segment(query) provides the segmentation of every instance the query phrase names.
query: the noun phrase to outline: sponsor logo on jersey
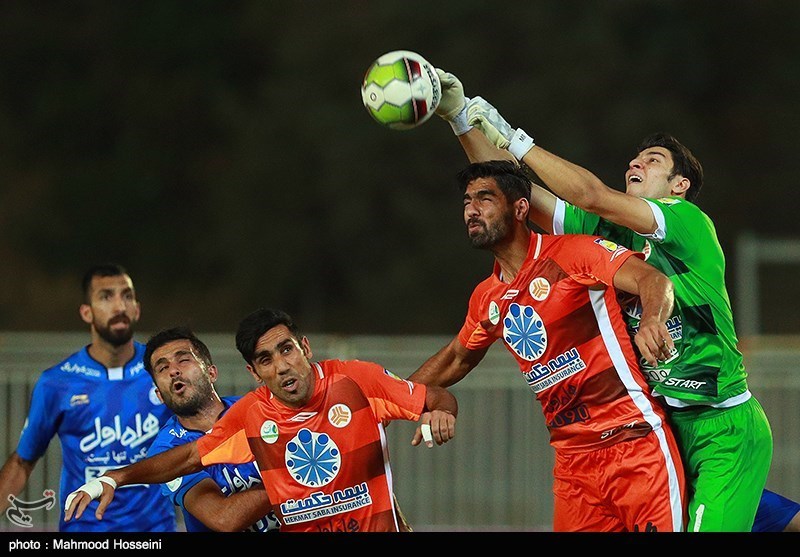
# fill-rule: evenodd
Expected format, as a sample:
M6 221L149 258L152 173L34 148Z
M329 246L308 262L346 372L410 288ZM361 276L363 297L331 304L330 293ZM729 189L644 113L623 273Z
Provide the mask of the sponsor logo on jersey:
M335 427L340 428L344 428L350 423L352 416L352 412L349 407L344 404L339 403L332 406L328 412L328 421Z
M551 290L551 286L548 280L543 277L534 278L529 285L529 293L536 301L542 301L547 298Z
M582 371L587 367L584 361L583 361L577 348L574 347L566 352L559 355L545 363L536 363L532 365L531 370L523 374L528 385L534 393L538 393L556 384L573 375Z
M102 373L101 370L81 365L74 364L69 362L65 362L60 368L60 370L65 372L72 373L76 373L86 375L92 377L100 377Z
M182 483L183 477L179 477L172 480L170 481L165 484L170 491L174 493L175 492L179 489Z
M143 418L141 414L137 412L133 417L132 422L123 425L121 416L118 414L113 417L110 424L104 424L99 416L94 419L94 431L80 440L79 447L83 453L89 453L98 448L103 448L113 443L120 443L123 447L135 448L149 441L156 436L160 427L159 419L149 413Z
M681 198L669 197L661 197L663 198L659 198L656 200L666 205L674 205L679 203L682 201Z
M262 425L260 429L260 435L263 441L269 444L272 444L276 442L278 438L278 428L277 423L271 420L266 420Z
M506 293L500 298L503 300L509 300L513 299L517 297L519 293L519 289L510 289L506 291Z
M144 366L143 361L139 361L131 367L129 372L131 377L135 377L136 376L143 371L144 371Z
M685 389L698 391L708 383L706 381L702 381L686 379L675 378L667 377L663 383L665 386Z
M647 240L645 240L644 245L642 251L643 252L645 261L647 261L650 257L652 253L652 248L650 242Z
M533 307L512 303L509 308L503 320L503 340L514 353L525 360L534 361L543 355L547 345L547 333L542 319Z
M316 416L318 412L314 411L312 412L300 412L296 414L292 417L287 419L288 421L295 422L303 422L308 420Z
M623 246L622 246L604 238L597 238L593 241L608 251L612 254L610 261L612 261L621 254L629 250Z
M227 465L223 467L222 474L226 485L221 487L221 490L225 496L229 496L230 494L240 492L262 483L258 469L254 462L241 465Z
M494 300L489 303L488 316L489 320L492 325L497 325L500 319L500 313L498 304Z
M284 523L291 524L306 522L347 512L371 505L372 501L366 481L361 484L333 491L330 495L318 490L307 497L298 500L290 499L280 504Z
M305 487L321 487L328 484L337 476L341 469L341 451L329 434L315 432L303 427L286 445L285 454L285 461L286 467L292 479Z
M88 394L82 393L84 394L76 394L71 396L69 403L70 407L89 404L90 400Z

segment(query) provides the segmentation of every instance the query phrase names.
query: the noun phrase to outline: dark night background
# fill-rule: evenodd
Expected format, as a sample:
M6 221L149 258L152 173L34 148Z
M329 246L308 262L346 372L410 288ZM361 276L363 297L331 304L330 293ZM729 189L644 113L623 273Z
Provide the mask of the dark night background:
M232 332L242 315L264 304L292 312L305 331L377 334L455 334L463 319L470 290L491 270L491 255L468 247L454 175L467 161L448 125L435 117L416 130L400 132L381 128L365 112L358 92L364 71L377 56L392 49L412 49L463 79L467 96L484 95L514 125L524 127L545 148L592 170L608 184L617 188L640 139L654 130L670 131L691 148L705 166L705 185L698 202L714 220L728 261L729 290L733 299L736 238L746 230L766 238L799 238L800 1L729 1L562 0L492 2L453 0L437 2L325 1L134 1L22 2L0 2L0 330L84 330L77 313L82 272L92 263L113 259L130 269L143 307L142 329L151 330L181 322L203 331ZM798 265L773 264L761 279L764 333L800 333Z

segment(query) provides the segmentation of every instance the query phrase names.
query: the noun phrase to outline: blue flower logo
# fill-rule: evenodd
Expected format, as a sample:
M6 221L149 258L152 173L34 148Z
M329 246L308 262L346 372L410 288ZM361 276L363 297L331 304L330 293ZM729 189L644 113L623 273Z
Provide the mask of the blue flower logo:
M547 335L542 319L532 306L522 306L513 302L510 307L503 321L503 339L512 350L520 357L528 361L534 361L541 357L547 347Z
M326 485L336 477L341 467L341 453L334 441L325 433L316 433L305 428L300 430L294 438L286 444L285 460L288 471L297 482L308 487L318 487Z

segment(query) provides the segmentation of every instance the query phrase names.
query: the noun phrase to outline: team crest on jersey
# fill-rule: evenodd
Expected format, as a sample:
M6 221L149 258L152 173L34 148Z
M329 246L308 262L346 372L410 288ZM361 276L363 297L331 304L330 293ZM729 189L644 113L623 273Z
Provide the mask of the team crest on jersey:
M658 199L658 201L666 205L673 205L677 204L681 202L681 198L669 197L663 197Z
M551 286L548 280L543 277L534 278L529 285L529 293L536 301L541 301L547 298L551 290Z
M529 361L533 361L541 357L547 346L547 333L542 319L533 307L512 303L503 321L503 339L512 351L520 357Z
M335 427L340 428L344 428L350 423L352 416L352 412L350 408L344 404L339 403L332 406L328 412L328 421Z
M612 261L618 256L623 253L629 250L623 246L622 246L604 238L597 238L593 241L604 248L612 254L610 261Z
M268 444L272 444L276 442L278 438L278 428L277 423L271 420L266 420L262 425L260 429L260 435L263 441Z
M302 428L286 445L285 454L285 461L287 469L293 479L305 487L320 487L328 484L337 476L341 468L341 452L336 444L328 434L313 432L306 428Z
M159 399L159 398L157 394L157 389L154 385L150 390L148 394L148 398L150 402L154 405L160 405L164 403Z
M500 313L498 304L494 301L491 301L489 305L488 316L489 320L492 325L497 325L500 319Z

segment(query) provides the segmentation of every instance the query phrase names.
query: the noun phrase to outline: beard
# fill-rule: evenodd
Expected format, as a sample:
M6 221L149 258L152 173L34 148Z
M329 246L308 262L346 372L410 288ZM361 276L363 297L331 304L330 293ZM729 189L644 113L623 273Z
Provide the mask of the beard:
M180 417L191 417L197 415L212 398L213 392L213 387L207 376L204 376L204 380L196 384L183 381L187 389L191 386L195 387L193 393L186 397L174 397L170 390L165 397L162 392L162 397L166 406L175 414Z
M510 222L512 217L510 215L497 222L487 225L485 221L478 221L483 226L480 231L470 234L469 238L473 248L480 249L490 249L507 236L510 229Z
M110 321L104 326L101 325L95 322L94 325L96 331L101 338L115 347L123 346L131 340L134 334L133 323L126 317L118 317ZM111 324L122 320L127 323L128 327L123 330L111 330Z

